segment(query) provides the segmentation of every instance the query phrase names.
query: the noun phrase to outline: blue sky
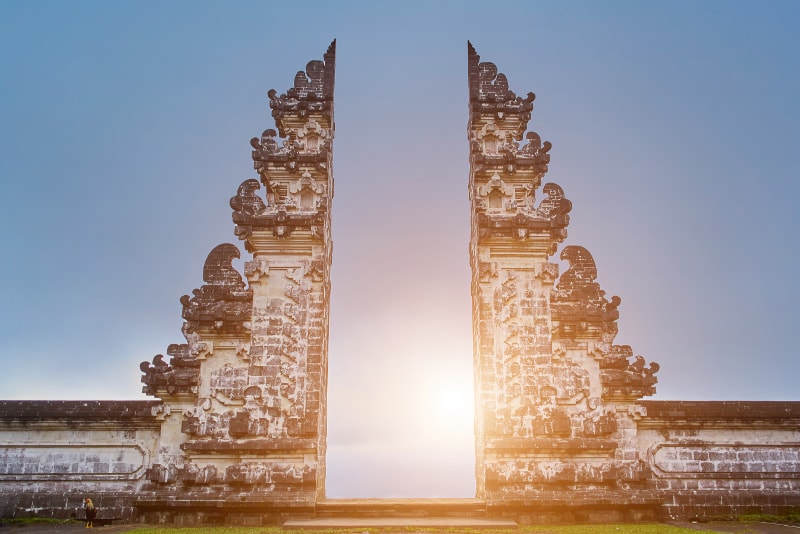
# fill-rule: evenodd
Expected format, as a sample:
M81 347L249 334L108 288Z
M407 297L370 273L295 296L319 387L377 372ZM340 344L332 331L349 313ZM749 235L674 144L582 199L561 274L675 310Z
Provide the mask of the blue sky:
M320 59L331 40L337 38L333 294L331 305L328 494L333 497L406 496L471 496L474 489L471 414L452 409L452 400L471 395L471 340L468 253L466 40L472 41L483 60L495 62L515 92L538 94L530 127L554 144L548 180L558 182L574 204L567 243L587 246L597 263L602 288L622 297L619 342L661 365L657 399L796 400L800 361L797 352L800 244L797 206L800 132L799 3L795 2L344 2L189 2L0 1L0 275L0 399L141 398L138 364L182 339L179 297L201 284L204 258L217 243L235 242L228 201L242 180L254 177L248 140L271 126L266 90L284 91L309 59Z

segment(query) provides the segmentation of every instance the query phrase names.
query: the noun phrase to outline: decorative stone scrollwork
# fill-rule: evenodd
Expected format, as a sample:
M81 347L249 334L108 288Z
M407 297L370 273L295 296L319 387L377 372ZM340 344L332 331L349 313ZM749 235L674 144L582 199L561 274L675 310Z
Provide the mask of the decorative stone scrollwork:
M253 148L252 155L254 167L267 187L269 193L273 193L270 181L270 168L279 165L293 173L305 168L316 168L326 173L329 166L333 117L333 92L335 72L335 41L333 41L324 56L324 60L313 60L308 63L305 71L300 71L296 74L293 87L280 95L273 89L268 92L269 103L277 129L265 129L260 138L255 137L249 142ZM296 121L284 122L286 115L298 118L307 118L306 122L298 127ZM309 117L310 113L323 120L327 127L314 118ZM276 136L284 141L280 143Z
M274 129L266 129L262 134L260 139L256 137L252 138L250 142L251 145L258 154L260 160L265 159L268 155L277 153L280 149L276 139L277 133ZM255 154L253 159L256 159Z
M519 154L536 158L540 158L542 163L549 163L550 157L548 153L552 147L552 143L548 141L542 142L541 138L538 133L531 131L526 134L527 143L519 150Z
M234 211L233 222L237 222L237 216L241 218L256 216L262 214L266 209L266 205L263 199L256 193L261 187L260 183L254 179L247 179L241 183L237 191L237 196L230 198L230 206Z
M571 339L583 336L599 336L599 341L590 343L589 353L600 362L600 376L604 398L634 399L654 394L657 380L655 374L660 367L654 361L646 368L644 357L638 356L632 363L628 360L634 355L628 345L610 345L609 341L616 333L616 321L619 316L618 309L621 299L615 295L609 302L605 297L605 293L596 281L597 271L595 261L585 248L578 246L568 246L562 251L561 259L568 261L570 265L560 278L551 299L554 326L557 325L557 334L560 338Z
M560 241L565 238L572 204L565 196L562 188L554 183L545 184L543 191L548 196L535 207L534 202L535 184L507 184L496 172L489 180L475 188L475 201L478 213L477 219L481 237L513 237L517 239L526 239L532 234L549 233L554 240Z
M496 262L488 262L480 261L478 264L478 277L481 282L487 282L490 278L494 278L498 276L498 266Z
M533 109L534 94L530 91L525 98L519 97L509 89L506 75L499 73L495 64L488 62L480 62L480 57L472 46L468 43L468 68L470 115L470 121L478 124L491 116L490 122L486 123L477 131L473 131L470 141L470 149L473 165L489 165L496 168L502 166L505 172L513 173L520 169L533 170L539 179L547 172L550 157L548 153L552 146L549 142L542 143L541 138L536 132L528 132L526 136L527 142L521 149L517 142L522 140Z
M263 407L264 403L253 405L247 403L241 408L218 412L206 410L202 403L186 411L181 426L181 431L194 437L216 440L227 440L252 436L267 436L270 430L269 407Z
M514 186L504 182L499 175L495 173L489 181L481 185L477 189L477 198L483 209L493 211L503 211L507 208L514 197Z
M230 201L233 222L236 224L235 233L239 239L246 240L257 229L270 229L275 237L288 238L298 228L306 229L314 236L321 238L325 222L326 204L323 200L326 186L315 181L307 170L298 180L284 187L282 196L266 205L256 192L260 187L255 179L246 180L240 185L236 195Z
M474 148L481 154L485 156L497 156L509 153L514 153L516 150L516 143L507 131L497 127L494 123L487 123L475 135L475 143Z
M269 262L264 260L253 260L245 263L244 270L245 275L251 283L257 281L262 277L268 276L270 271Z
M188 485L207 485L220 482L221 478L215 465L210 465L200 466L190 463L177 470L177 479L181 482Z
M183 307L183 317L186 321L188 332L207 330L220 332L239 333L246 331L252 309L252 290L246 289L241 274L232 267L232 259L240 257L239 249L233 244L221 244L214 248L206 259L203 274L206 284L193 291L193 296L184 295L181 299Z
M291 111L303 116L309 112L323 112L332 116L332 110L335 68L335 55L336 41L334 40L329 47L322 60L313 60L308 63L305 71L298 71L295 77L293 87L287 90L284 94L278 95L274 89L268 92L272 114L276 121L281 137L286 135L282 119L285 112Z
M242 404L244 397L244 391L248 384L247 380L248 376L248 369L243 367L235 367L226 365L211 372L209 387L210 387L210 395L225 405L232 404Z
M329 134L327 129L322 127L316 120L310 120L294 132L296 139L295 145L300 153L316 153L330 149Z
M520 116L521 120L526 123L529 119L535 97L530 91L525 98L519 97L509 89L508 81L505 75L499 72L495 64L490 62L480 62L480 58L471 43L468 42L468 73L471 107L473 111L493 112L498 120L504 120L507 114L513 113Z
M568 269L561 275L556 288L563 293L565 299L578 300L588 303L602 302L604 292L596 281L597 275L597 270L595 262L592 256L586 248L570 244L563 249L560 258L567 261L569 265Z
M610 354L600 362L600 373L604 398L636 399L655 394L656 390L655 385L658 381L655 375L661 367L655 362L650 362L649 366L645 366L646 360L641 356L637 355L632 363L629 359L634 353L629 345L613 345Z
M164 360L164 356L159 354L154 357L151 363L145 361L140 364L140 369L144 375L140 379L144 385L142 389L144 394L158 397L191 394L196 394L199 381L200 364L199 360L190 354L189 346L185 344L173 344L168 347L167 353L172 356L169 365Z
M514 138L515 133L500 128L494 123L490 122L483 126L480 131L475 133L470 144L473 162L501 166L508 172L512 173L519 168L531 169L541 177L547 172L550 159L548 152L553 146L549 141L542 144L540 136L535 132L528 132L526 136L528 141L521 149Z
M558 334L568 338L582 335L593 331L609 333L613 337L617 330L616 320L619 316L617 308L622 300L615 295L609 302L605 297L605 293L596 281L597 271L595 262L588 250L581 246L571 245L563 248L560 258L569 262L569 268L561 275L551 297L553 309L553 318L558 324Z
M555 223L556 225L566 227L569 223L569 217L568 215L572 208L572 203L564 195L564 191L558 184L552 183L546 183L543 188L543 192L548 196L539 205L536 209L536 213L541 217Z
M303 175L294 182L289 184L288 190L289 196L293 201L292 203L294 208L299 211L314 211L319 208L325 191L325 185L314 180L310 172L306 171Z
M558 278L559 268L558 264L546 262L548 263L537 263L535 267L535 277L548 285L552 285L557 278Z
M569 218L565 216L556 216L551 220L545 219L534 214L530 214L520 211L515 214L495 213L487 210L478 212L477 219L479 234L480 238L499 237L511 237L517 239L524 240L533 235L549 234L550 238L557 242L561 242L566 238L567 232L565 225L569 223Z
M328 163L330 143L328 131L320 127L316 121L309 122L315 126L310 128L306 132L306 128L289 130L288 137L279 145L274 138L275 130L269 129L265 131L260 140L252 137L250 143L253 148L252 155L255 169L265 184L269 184L269 163L278 164L292 172L300 170L301 166L316 168L324 172Z
M235 235L241 239L246 238L252 231L252 220L266 211L267 207L264 201L257 193L261 186L257 180L253 179L249 179L242 182L237 191L237 195L230 199L230 205L233 210L232 219L236 226L234 230Z
M287 93L290 98L294 98L300 100L308 99L309 100L321 99L325 97L324 74L325 65L323 61L317 60L313 60L307 63L306 72L298 71L294 80L294 87L290 89Z
M500 285L496 288L493 297L494 307L496 315L501 322L506 322L517 315L518 311L517 295L516 276L512 273L508 273L507 279Z

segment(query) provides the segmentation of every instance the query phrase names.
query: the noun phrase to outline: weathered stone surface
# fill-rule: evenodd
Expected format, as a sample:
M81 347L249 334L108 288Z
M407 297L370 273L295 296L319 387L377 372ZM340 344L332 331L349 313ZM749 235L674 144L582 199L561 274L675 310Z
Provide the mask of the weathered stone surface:
M646 414L638 423L638 450L652 471L651 484L662 498L665 515L669 517L730 517L747 512L784 513L800 505L800 402L641 401Z
M222 333L240 333L247 330L252 308L252 291L246 288L241 275L232 267L232 260L240 257L239 249L235 245L226 243L216 246L207 257L203 271L203 278L206 284L193 291L193 296L183 295L180 300L183 307L183 317L186 322L185 331L189 333L204 333L212 331Z
M569 265L559 278L559 265L549 261L566 237L572 205L559 184L541 182L548 169L550 144L528 128L535 96L518 97L494 64L482 61L468 44L471 240L478 498L468 503L371 501L336 503L324 500L331 238L334 42L321 60L310 61L286 93L268 92L275 125L250 142L257 177L244 180L230 201L234 231L251 256L244 261L244 278L231 264L241 253L233 243L216 246L205 261L202 286L181 299L185 341L141 364L143 391L155 401L0 401L0 515L63 517L81 514L82 499L89 494L107 516L186 525L214 524L259 526L279 523L285 519L342 513L453 514L512 517L523 523L616 521L729 516L748 511L784 512L800 504L800 403L643 401L654 392L659 366L617 343L620 297L607 297L597 280L598 268L586 247L565 245L559 257Z
M133 497L158 447L160 424L158 417L164 407L160 401L0 401L0 517L57 517L82 516L83 499L89 494L103 513L100 517L134 517Z
M186 344L176 346L169 366L157 357L152 364L142 364L146 391L159 396L174 407L163 424L159 454L150 467L135 503L148 518L185 520L188 513L232 524L248 523L246 508L229 507L229 502L273 503L277 511L301 503L300 511L324 494L324 400L326 396L329 274L331 256L330 207L333 119L334 43L321 61L313 61L295 77L294 86L281 96L270 90L270 103L278 132L271 128L252 140L254 165L261 180L245 179L230 202L236 233L252 256L244 261L247 284L230 264L240 253L234 245L219 245L208 258L204 272L205 286L183 298Z

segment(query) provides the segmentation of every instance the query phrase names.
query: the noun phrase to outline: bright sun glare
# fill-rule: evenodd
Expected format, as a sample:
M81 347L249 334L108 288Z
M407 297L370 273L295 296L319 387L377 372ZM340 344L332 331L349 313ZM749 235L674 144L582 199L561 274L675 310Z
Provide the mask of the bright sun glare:
M473 411L471 400L465 390L448 385L438 392L435 404L438 408L439 415L447 419L455 418L459 420L470 419Z

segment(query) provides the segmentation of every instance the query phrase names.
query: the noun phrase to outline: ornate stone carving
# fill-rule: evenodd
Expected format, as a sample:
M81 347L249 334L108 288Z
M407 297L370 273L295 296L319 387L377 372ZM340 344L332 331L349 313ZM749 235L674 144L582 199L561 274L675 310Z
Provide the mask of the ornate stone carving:
M654 361L646 368L644 358L638 355L633 363L628 360L634 354L628 345L612 345L617 329L616 321L619 317L618 307L622 300L615 295L610 301L605 298L605 293L596 281L597 269L593 256L583 247L571 245L564 248L560 258L569 262L569 267L561 276L551 297L555 335L561 339L572 340L581 338L594 339L587 344L587 354L600 362L600 377L604 398L635 399L655 393L656 373L660 367Z
M164 356L159 354L154 357L151 363L145 361L140 364L140 370L145 374L141 378L141 382L145 384L142 390L145 394L158 397L192 394L196 394L199 382L200 362L196 357L192 355L188 344L171 344L166 351L171 357L169 364L164 361Z
M468 69L470 108L473 112L484 113L494 113L498 120L504 120L507 114L514 114L520 116L521 120L526 123L529 119L535 97L534 93L529 92L525 98L519 97L509 89L507 78L503 73L499 73L496 64L489 62L480 62L480 57L470 42L468 42Z
M235 404L242 404L244 397L244 391L248 384L248 369L244 367L235 367L230 365L226 365L211 372L209 387L211 397L215 398L224 405Z
M269 180L269 164L279 164L291 172L299 171L301 165L308 167L317 168L324 171L328 164L330 144L330 134L315 121L311 120L302 128L288 130L288 137L279 145L274 138L275 130L271 129L265 130L261 138L252 138L250 143L253 148L252 155L255 169L266 184Z
M300 153L319 153L327 151L330 147L330 136L328 130L320 125L318 122L312 119L305 123L302 128L294 129L295 146Z
M254 179L249 179L242 182L237 191L237 196L230 198L230 205L234 212L233 220L237 223L237 216L242 218L256 216L262 214L266 209L266 205L263 199L256 193L261 187L260 183Z
M180 300L183 307L183 317L186 321L188 332L208 330L212 331L236 333L247 331L252 305L252 290L246 289L241 274L232 267L232 259L240 257L239 249L233 244L221 244L214 248L206 259L203 275L206 284L193 291L193 296L184 295Z
M305 71L298 71L295 77L293 87L280 95L273 89L268 92L272 114L276 121L281 137L286 137L285 127L282 119L287 112L294 112L302 116L311 111L321 111L332 116L333 106L333 97L335 70L335 55L336 43L334 39L324 56L324 61L313 60L308 63Z
M538 133L530 131L525 134L527 142L519 151L519 154L535 158L542 163L545 164L549 163L550 157L548 153L552 147L552 143L548 141L542 143L541 138Z
M321 202L326 189L324 184L314 180L310 172L306 171L303 175L294 182L289 184L287 198L293 199L291 203L294 209L301 211L315 211L321 207Z
M658 380L655 375L660 368L659 364L655 362L650 362L649 366L645 366L645 359L641 356L637 355L632 363L630 359L634 352L629 345L613 345L610 352L600 363L600 374L603 390L603 397L617 399L636 399L655 394L656 390L655 385Z
M249 179L242 182L239 187L236 195L230 199L230 205L233 210L232 219L236 226L234 230L235 235L241 239L244 239L252 233L252 222L253 218L264 213L267 208L265 202L257 193L261 186L257 179Z
M257 230L271 230L274 236L288 239L296 229L305 229L314 236L321 237L328 205L323 201L325 186L316 182L307 171L302 176L285 188L284 194L279 198L273 194L269 205L265 205L255 193L260 187L254 179L246 180L240 185L236 196L231 198L230 203L233 210L232 219L236 225L235 233L238 238L245 240ZM250 252L250 243L245 243Z
M552 146L549 142L542 143L541 138L536 132L530 132L525 136L527 143L520 149L518 142L522 139L533 109L534 93L529 92L525 98L519 97L509 89L507 77L498 71L496 65L490 62L480 62L480 57L468 42L468 70L470 113L470 120L477 122L491 116L491 120L483 125L479 130L470 132L470 149L473 165L486 165L501 166L508 172L512 173L519 168L533 170L540 177L546 173L550 157L548 153Z
M562 274L552 295L553 317L558 323L558 334L567 338L581 335L593 331L609 332L612 336L616 334L618 313L617 308L622 299L615 296L609 301L604 297L605 293L596 281L597 271L594 259L586 248L570 244L563 249L560 258L570 263L568 269Z
M566 227L569 223L568 213L572 210L572 203L564 195L564 191L558 184L552 183L548 183L543 186L543 191L547 196L539 205L536 209L536 214L560 227Z
M562 188L554 183L546 183L542 191L548 196L534 207L535 188L534 184L523 184L513 185L507 183L496 173L486 182L475 187L475 202L478 214L478 223L482 237L492 237L509 236L523 240L533 233L548 233L554 239L560 241L565 238L572 204L565 196Z

